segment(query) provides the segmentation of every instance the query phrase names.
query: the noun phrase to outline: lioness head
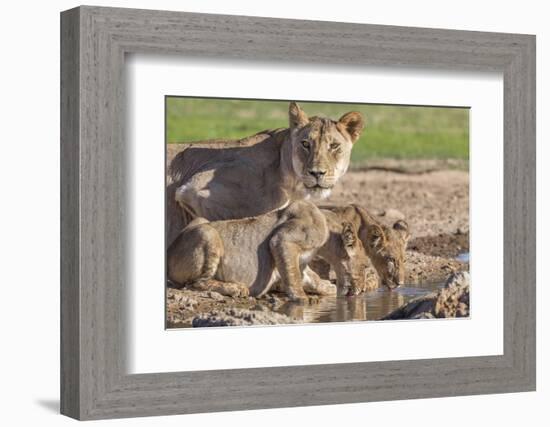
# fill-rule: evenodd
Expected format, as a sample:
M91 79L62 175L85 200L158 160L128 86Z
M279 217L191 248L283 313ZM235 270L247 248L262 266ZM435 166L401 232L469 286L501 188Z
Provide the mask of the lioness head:
M380 283L390 289L393 289L403 284L405 276L405 256L406 246L410 236L408 225L405 221L399 220L393 224L391 228L384 225L372 223L367 226L361 236L363 242L367 244L370 258L374 267L378 274Z
M339 295L353 295L357 294L359 289L365 288L366 270L369 265L369 259L356 229L354 225L350 222L346 221L342 223L342 230L341 237L343 250L339 256L340 267L344 274L345 284L343 288L338 290Z
M361 114L357 112L349 112L345 114L337 121L323 117L313 117L309 118L295 102L291 102L289 108L289 122L292 150L292 168L297 177L302 181L308 196L320 198L328 197L332 188L335 184L348 169L352 147L359 137L364 127L364 122Z

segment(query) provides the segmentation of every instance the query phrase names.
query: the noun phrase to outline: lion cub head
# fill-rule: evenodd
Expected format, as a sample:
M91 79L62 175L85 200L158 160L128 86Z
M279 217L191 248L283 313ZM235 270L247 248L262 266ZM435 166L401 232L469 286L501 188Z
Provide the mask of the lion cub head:
M362 289L366 286L366 270L370 264L367 254L355 226L350 222L344 221L342 224L341 241L341 246L342 250L337 249L340 269L343 273L345 282L343 288L339 290L339 294L343 294L352 295L357 293L357 290Z
M367 245L367 249L372 263L379 277L380 283L390 289L393 289L403 284L405 276L405 257L407 243L410 237L408 225L405 221L399 220L390 227L377 223L373 222L366 225L363 230L362 237L363 242Z
M364 127L363 116L357 112L349 112L345 114L337 121L323 117L308 117L296 103L292 102L289 107L289 122L292 150L292 168L298 179L302 181L306 191L306 195L318 198L328 197L332 188L347 170L350 162L350 157L353 144L357 141Z
M373 283L372 277L366 277L363 286L351 288L350 293L355 295L364 291L374 289L380 284L392 290L404 283L406 270L405 269L406 247L410 237L409 228L406 222L402 220L397 221L390 227L383 224L372 216L367 210L360 206L354 204L346 206L321 206L322 210L329 211L341 221L352 223L356 229L360 240L372 265L376 271L378 278L378 283Z

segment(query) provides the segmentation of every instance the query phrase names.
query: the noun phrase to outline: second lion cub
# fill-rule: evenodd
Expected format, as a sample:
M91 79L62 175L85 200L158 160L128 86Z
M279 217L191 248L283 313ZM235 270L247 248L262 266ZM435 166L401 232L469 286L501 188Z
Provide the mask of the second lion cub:
M365 280L365 271L369 262L354 224L350 222L343 222L340 234L330 233L325 215L311 202L297 201L280 210L249 218L208 222L202 218L197 218L185 227L168 249L167 267L169 280L175 284L201 290L214 290L228 296L261 296L268 292L274 282L280 280L279 290L285 291L291 300L302 300L306 298L304 287L310 292L322 294L334 294L336 290L330 282L322 279L307 267L307 263L323 247L330 248L333 255L332 262L338 262L342 270L350 273L345 276L351 281ZM348 283L354 287L361 283ZM334 260L335 253L339 259Z

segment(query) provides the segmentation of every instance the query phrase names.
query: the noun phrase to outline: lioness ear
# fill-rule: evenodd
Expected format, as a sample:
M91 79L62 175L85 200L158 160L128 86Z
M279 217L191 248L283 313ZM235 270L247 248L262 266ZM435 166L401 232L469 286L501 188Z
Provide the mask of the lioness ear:
M355 143L358 139L364 127L364 121L361 113L357 112L348 112L341 117L338 122L338 125L350 135L352 143Z
M306 125L309 121L308 117L299 106L296 102L291 102L289 105L289 125L291 129L297 127L301 127Z
M410 236L409 227L407 223L403 220L397 220L393 225L393 229L399 232L402 237L402 239L406 242L409 240Z
M357 235L354 227L352 223L348 222L343 222L342 225L342 233L341 235L344 246L346 249L353 248L355 245L357 241Z

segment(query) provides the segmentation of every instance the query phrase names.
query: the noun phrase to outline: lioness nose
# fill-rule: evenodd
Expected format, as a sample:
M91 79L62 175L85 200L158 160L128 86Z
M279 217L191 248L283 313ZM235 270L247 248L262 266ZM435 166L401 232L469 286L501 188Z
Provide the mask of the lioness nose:
M310 175L311 175L317 179L318 179L322 177L326 174L326 171L318 170L309 170Z

